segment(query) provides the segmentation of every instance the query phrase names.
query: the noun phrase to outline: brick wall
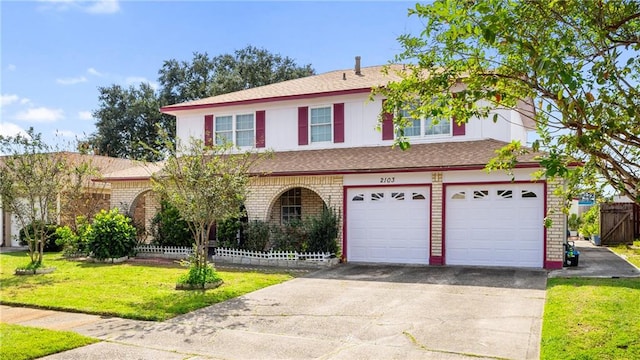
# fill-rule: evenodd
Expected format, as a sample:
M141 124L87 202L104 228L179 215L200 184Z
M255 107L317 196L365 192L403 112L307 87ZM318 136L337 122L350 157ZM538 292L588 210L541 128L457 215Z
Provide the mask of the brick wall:
M566 219L566 215L561 210L564 204L562 196L554 194L555 189L563 186L562 180L547 180L547 219L552 220L552 226L546 229L547 235L546 262L562 262L564 253L563 245L566 234L566 227L565 223Z
M438 263L442 264L442 233L443 221L442 217L443 211L442 212L443 189L443 177L442 173L432 173L431 196L431 217L432 221L431 226L431 257L440 257L440 260L432 259L432 263Z
M342 215L343 189L343 176L293 176L291 177L261 177L251 179L249 190L245 204L249 220L260 220L280 223L280 196L285 192L293 188L302 187L302 207L303 217L319 214L324 204L335 208L338 213ZM340 245L342 231L340 231L338 242ZM342 230L342 219L338 227Z

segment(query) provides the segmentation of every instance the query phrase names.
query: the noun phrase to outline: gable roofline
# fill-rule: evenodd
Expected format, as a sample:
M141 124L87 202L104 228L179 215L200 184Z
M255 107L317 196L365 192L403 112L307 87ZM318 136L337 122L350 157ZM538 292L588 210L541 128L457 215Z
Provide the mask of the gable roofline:
M350 94L369 93L373 88L385 86L390 82L402 80L397 73L404 65L391 64L366 67L362 67L359 73L354 73L354 69L335 70L320 74L280 82L233 92L161 107L160 111L167 114L174 115L180 111L226 106L292 100ZM383 70L388 67L388 71Z
M175 111L193 110L228 106L241 105L281 101L294 100L343 95L363 93L371 93L372 87L364 88L311 93L292 95L288 95L242 100L205 104L196 104L192 105L184 104L177 104L172 106L168 106L160 108L160 112L173 115Z

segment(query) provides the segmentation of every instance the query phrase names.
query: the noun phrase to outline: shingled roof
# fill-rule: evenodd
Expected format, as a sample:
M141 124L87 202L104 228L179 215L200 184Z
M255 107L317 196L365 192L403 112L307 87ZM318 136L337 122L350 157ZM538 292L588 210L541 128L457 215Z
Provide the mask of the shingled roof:
M283 175L328 174L341 174L374 172L408 171L441 171L445 170L483 168L491 159L496 157L496 151L508 143L489 139L488 140L416 144L412 145L410 149L405 151L387 146L348 148L339 148L316 150L277 152L272 157L259 162L250 171L256 175L263 174L272 176ZM539 166L536 157L540 153L532 153L520 157L518 166L533 167Z
M355 74L353 69L336 70L317 75L300 78L234 92L201 99L167 106L160 108L162 112L175 115L175 111L242 104L288 100L318 96L325 96L333 94L358 93L369 93L373 87L386 86L389 82L402 80L394 70L401 70L403 65L391 65L387 75L383 71L383 66L362 67L359 75Z

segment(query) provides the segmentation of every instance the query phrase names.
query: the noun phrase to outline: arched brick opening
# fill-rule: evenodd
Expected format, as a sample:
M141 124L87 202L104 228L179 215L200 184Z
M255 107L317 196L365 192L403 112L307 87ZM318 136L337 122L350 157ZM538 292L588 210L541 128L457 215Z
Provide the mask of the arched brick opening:
M304 219L308 217L316 216L321 214L323 209L327 204L317 192L309 187L292 185L281 190L271 201L267 215L267 222L280 225L292 219Z

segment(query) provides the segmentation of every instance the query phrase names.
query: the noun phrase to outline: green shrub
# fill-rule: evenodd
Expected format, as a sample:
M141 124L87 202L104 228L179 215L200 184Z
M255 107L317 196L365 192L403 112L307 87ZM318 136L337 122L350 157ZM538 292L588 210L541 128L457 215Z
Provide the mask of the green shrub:
M76 223L77 233L72 230L69 226L58 227L56 230L56 234L59 238L55 241L58 245L62 246L64 254L68 256L83 255L87 255L90 253L89 248L89 236L92 229L85 216L78 216L76 219Z
M98 259L103 259L116 258L133 255L137 244L136 237L136 229L131 223L131 219L123 214L119 213L118 209L113 209L109 211L101 210L95 217L89 235L89 248L94 257Z
M216 225L216 234L217 246L221 247L230 248L239 248L240 246L239 242L238 235L242 230L242 224L239 219L233 218L218 222Z
M306 221L306 226L308 230L308 243L305 249L309 252L328 252L334 254L336 254L338 250L338 245L336 241L339 231L339 224L340 218L335 209L325 207L320 215L316 217L310 218Z
M254 251L265 251L268 247L270 236L270 229L269 224L263 221L255 220L245 224L245 240L243 244L242 243L242 248L247 250Z
M598 205L593 205L588 211L583 214L582 219L583 221L579 231L584 237L588 237L592 235L598 235L600 231L600 222L599 224L600 209Z
M190 266L187 273L179 277L177 283L179 284L203 287L208 283L214 283L222 279L221 278L214 268L209 264L205 266L199 265L196 257L197 249L196 244L193 247L193 252L186 261L180 262L184 265Z
M56 243L57 238L56 231L57 225L53 224L44 224L45 242L43 250L45 252L55 252L59 251L63 248ZM27 231L32 240L35 236L36 227L42 228L39 226L35 226L43 223L39 222L35 222L28 225L21 229L19 233L19 240L21 246L28 246Z
M152 226L151 231L154 238L153 243L160 246L182 246L191 247L194 242L193 236L186 221L182 219L177 209L166 200L161 200L161 210L156 214L152 220Z
M289 251L304 252L307 250L308 242L308 230L303 222L298 220L293 220L281 226L274 226L271 231L271 237L272 249L276 251Z
M569 216L568 221L568 226L569 230L573 231L577 231L580 227L582 223L582 218L577 215L578 214L573 213Z

